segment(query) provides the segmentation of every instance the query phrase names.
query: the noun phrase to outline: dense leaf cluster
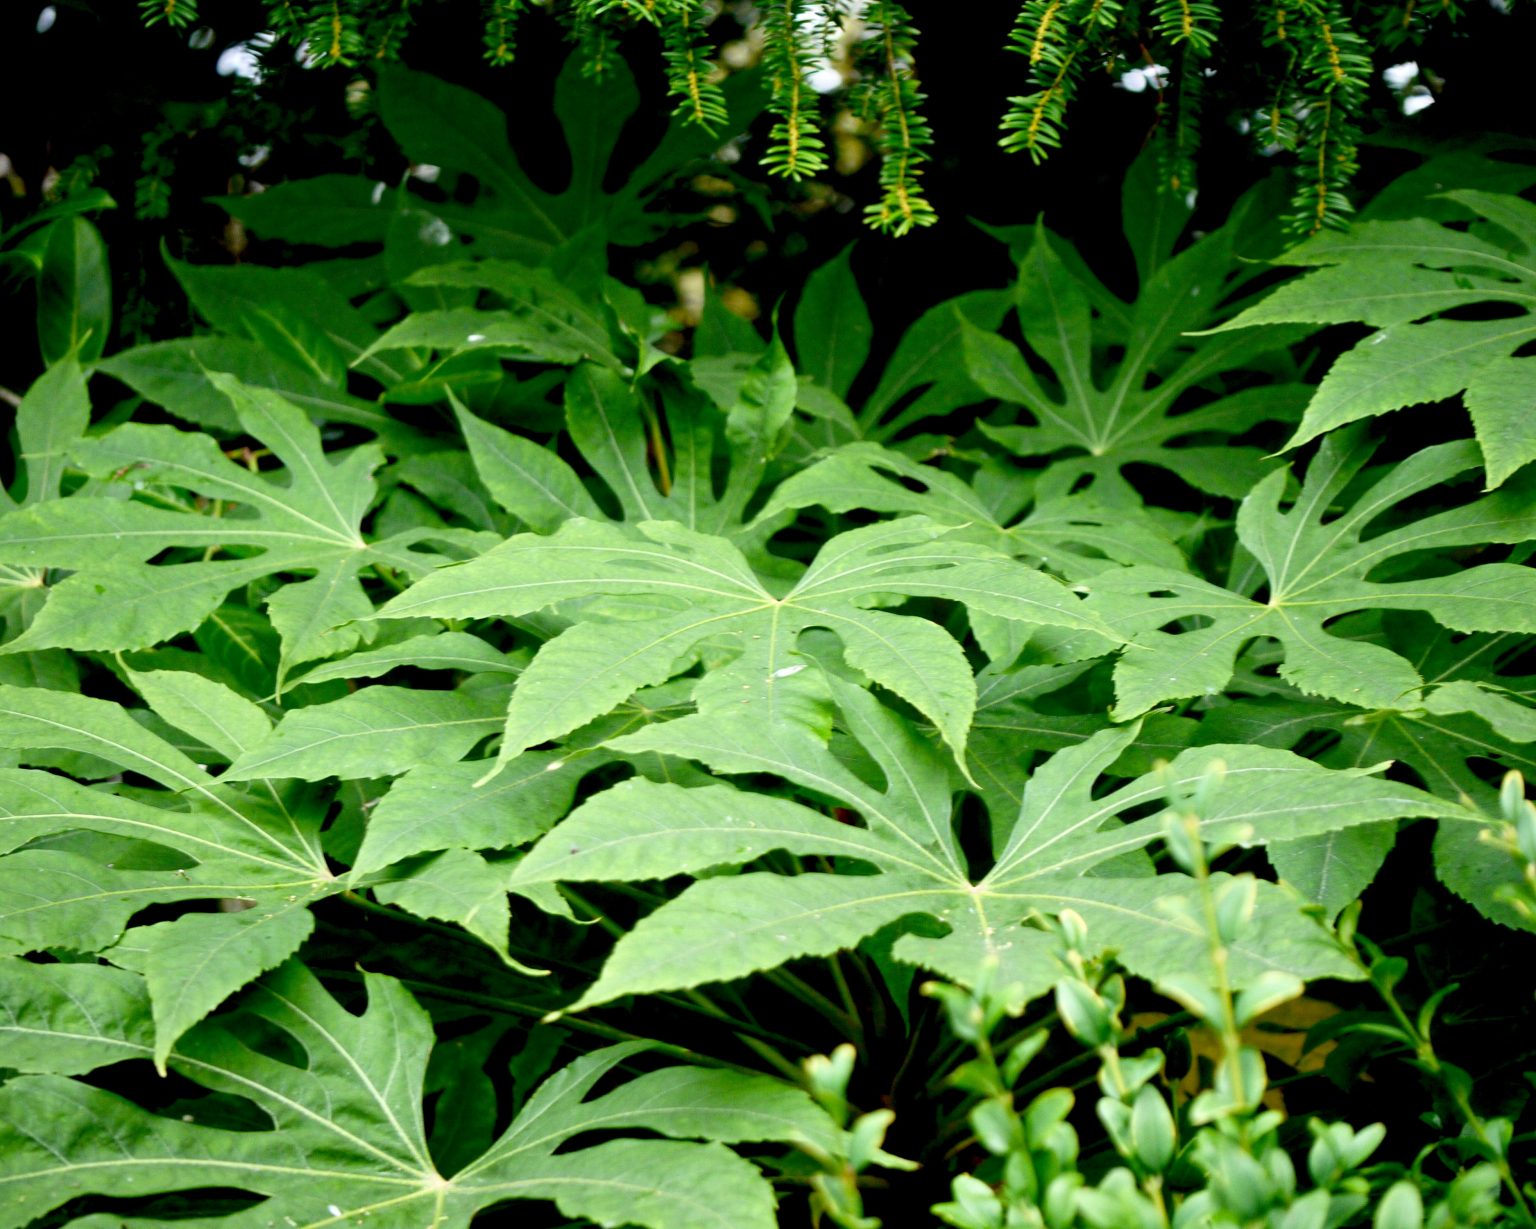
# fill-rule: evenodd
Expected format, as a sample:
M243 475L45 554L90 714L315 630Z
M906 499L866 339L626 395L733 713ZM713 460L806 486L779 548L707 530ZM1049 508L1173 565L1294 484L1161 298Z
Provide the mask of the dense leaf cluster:
M849 1109L850 1053L812 1061L796 1086L797 1029L753 1013L754 987L775 986L873 1052L883 1033L919 1044L917 977L939 975L955 1034L980 1054L954 1076L992 1170L959 1179L940 1215L960 1226L1254 1223L1309 1229L1351 1224L1400 1170L1358 1174L1381 1135L1319 1121L1303 1194L1241 1028L1323 979L1376 983L1397 1015L1372 1025L1442 1085L1471 1142L1430 1221L1466 1225L1530 1216L1511 1166L1510 1120L1481 1118L1469 1085L1390 995L1403 971L1354 940L1354 908L1405 827L1433 829L1433 873L1492 925L1528 930L1533 821L1501 770L1533 768L1529 654L1536 627L1536 438L1524 412L1528 318L1467 308L1528 305L1536 267L1527 167L1455 161L1478 186L1423 200L1446 166L1416 171L1349 236L1280 249L1283 189L1257 187L1218 229L1184 239L1186 212L1143 161L1126 182L1126 228L1139 290L1123 299L1043 224L999 233L1013 277L933 307L878 358L848 253L817 271L768 338L712 300L681 359L665 318L605 272L605 248L662 225L646 196L694 139L680 118L655 160L617 191L603 183L625 96L567 87L558 105L586 129L567 192L544 193L522 174L489 103L400 67L383 77L382 115L407 152L479 187L435 197L337 175L226 202L257 233L335 250L312 265L171 265L207 330L110 354L95 230L78 214L39 221L40 335L50 366L17 407L18 470L0 512L0 1225L22 1227L66 1204L76 1226L165 1224L132 1200L184 1192L201 1225L458 1225L508 1200L547 1200L579 1222L681 1229L787 1224L795 1183L837 1224L862 1226L858 1174L903 1163L880 1147L891 1111ZM1100 1118L1126 1168L1085 1186L1062 1096L1012 1097L1042 1040L991 1048L1000 1021L1053 992L1062 1026L1102 1060ZM1210 1086L1179 1094L1151 1052L1121 1057L1125 978L1148 981L1222 1038ZM1317 325L1361 320L1378 327L1315 382ZM1428 439L1394 433L1390 411L1465 391ZM692 1049L643 1021L661 1008L709 1021ZM1377 1224L1415 1229L1407 1181L1378 1203ZM794 970L824 957L835 999ZM374 947L371 923L422 937Z

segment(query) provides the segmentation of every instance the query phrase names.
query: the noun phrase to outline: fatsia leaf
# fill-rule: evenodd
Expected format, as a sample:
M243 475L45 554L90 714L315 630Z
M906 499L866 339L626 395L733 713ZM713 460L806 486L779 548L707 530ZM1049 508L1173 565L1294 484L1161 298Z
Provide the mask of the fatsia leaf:
M453 408L478 474L493 498L537 532L550 533L570 517L599 518L600 511L574 471L550 449L478 419L457 403Z
M852 273L850 263L852 248L848 248L812 273L806 281L794 318L794 339L800 370L837 396L845 398L868 355L873 332L870 317Z
M157 1053L162 1058L177 1035L250 979L290 956L312 927L308 906L349 886L328 865L318 829L324 815L266 782L245 792L213 777L114 703L45 689L0 687L0 739L25 763L37 758L31 748L80 751L165 786L165 791L129 790L131 797L80 784L56 773L20 768L0 769L0 928L0 949L17 954L53 948L97 952L146 973L155 998ZM236 762L262 760L275 772L370 776L446 759L449 747L490 734L500 725L504 698L497 693L413 693L402 722L389 688L370 688L335 704L296 710L268 736L256 736L267 720L253 704L215 695L219 684L179 672L129 672L157 708L235 753L239 738L255 739ZM117 866L109 853L93 858L74 851L23 847L70 831L96 833L167 855L153 867ZM236 912L194 913L123 935L131 918L150 903L187 904L210 900L243 902L251 907ZM412 841L396 825L382 831L407 853L453 844ZM534 833L503 822L505 841L483 841L483 847L518 843ZM487 895L481 910L505 910L504 870L497 877L498 902ZM199 724L201 703L224 725L214 734ZM542 796L551 808L562 805L554 773ZM467 911L457 920L476 933L495 935ZM505 954L505 926L493 944Z
M266 737L271 730L271 720L261 708L220 683L189 671L127 671L128 680L155 712L171 724L199 739L232 761Z
M1270 861L1281 878L1294 886L1308 898L1324 906L1331 917L1359 896L1375 878L1396 840L1396 824L1363 825L1298 841L1275 842L1267 850Z
M200 1021L237 990L290 958L313 930L313 915L296 900L289 908L255 905L232 912L186 914L172 921L130 929L119 948L133 950L125 960L114 953L111 958L140 969L145 975L155 1026L154 1064L162 1071L171 1049L188 1028Z
M400 867L395 875L374 885L375 895L382 903L396 905L417 916L455 923L482 940L512 966L526 973L540 972L513 960L507 947L510 920L505 869L498 868L479 855L463 849L450 849Z
M852 665L907 700L932 720L960 756L974 703L974 682L959 645L934 623L865 608L877 593L946 598L989 614L1033 624L1082 628L1094 625L1062 584L985 548L947 538L943 529L922 518L908 518L849 532L829 541L793 587L781 596L768 587L730 543L669 522L643 522L634 531L577 519L550 537L519 535L470 562L429 576L382 608L380 616L503 617L528 614L577 597L605 594L655 598L659 612L651 617L580 621L542 647L514 690L499 758L501 764L598 716L642 687L664 682L700 641L731 633L743 646L737 670L766 720L774 716L776 683L805 665L794 653L797 634L809 627L830 627L840 636Z
M97 964L58 963L42 965L14 957L0 958L0 1036L10 1069L29 1074L77 1075L121 1061L145 1057L152 1045L153 1031L148 995L142 977L134 973Z
M1426 697L1424 708L1429 713L1442 716L1468 712L1482 719L1501 737L1513 743L1525 744L1536 743L1536 710L1512 696L1503 687L1482 685L1473 680L1459 679L1438 684Z
M84 375L76 359L66 358L50 366L30 387L16 410L16 428L26 480L22 503L30 505L57 498L68 458L90 423L90 404Z
M1536 438L1529 429L1531 410L1529 359L1516 356L1536 335L1530 304L1536 288L1536 206L1515 195L1465 189L1443 193L1439 199L1459 206L1454 217L1367 221L1348 231L1318 235L1278 257L1278 263L1313 267L1315 271L1289 282L1224 325L1227 330L1275 322L1337 323L1359 321L1378 327L1337 360L1320 383L1289 446L1297 446L1347 423L1415 404L1463 395L1472 419L1489 488L1497 487L1536 456ZM1485 312L1474 318L1447 316L1452 310L1493 305L1516 311Z
M244 858L282 872L303 869L328 881L330 877L314 833L287 816L264 815L260 806L238 805L203 768L133 719L123 707L99 699L36 688L4 687L0 687L0 741L15 749L56 748L95 754L120 768L143 775L176 794L190 809L175 821L185 835L181 837L159 809L91 790L52 774L7 770L10 818L37 822L49 817L54 809L73 826L113 832L178 847L199 861ZM164 830L152 830L156 812ZM88 799L100 799L94 808Z
M221 332L250 340L277 354L284 363L319 378L321 384L339 388L347 364L357 364L367 374L391 385L404 379L416 365L398 354L383 358L366 354L377 333L368 318L337 288L313 270L301 267L267 268L252 264L205 266L187 264L168 258L168 263L196 308Z
M284 464L286 482L249 470L225 455L213 438L168 427L128 424L70 449L78 465L103 479L190 493L212 502L207 512L174 509L103 493L43 502L0 518L0 561L76 569L51 590L50 598L25 635L5 646L8 652L51 646L105 650L142 648L196 627L239 585L288 570L315 572L315 578L286 585L273 595L270 614L283 640L282 667L354 646L361 635L360 627L332 628L372 612L357 573L373 562L419 574L441 557L408 550L418 536L404 535L369 546L359 526L375 494L372 472L383 459L375 446L363 446L335 461L322 453L319 432L301 411L270 391L246 388L223 374L211 374L208 379L231 401L244 430L266 443ZM178 547L199 548L204 558L154 564L141 562ZM259 547L256 558L208 559L210 552L223 548Z
M397 208L397 194L386 190L384 184L358 176L329 174L278 184L256 194L210 198L262 237L332 247L348 247L356 243L383 242Z
M97 227L82 216L59 219L47 228L37 286L37 334L44 361L50 364L69 358L87 365L103 353L112 318L112 284L106 245Z
M273 390L317 421L354 424L371 430L392 452L418 452L425 442L413 429L390 418L368 402L351 395L245 337L210 335L145 344L113 355L97 363L96 370L108 374L181 419L218 433L236 434L241 428L227 397L209 380L209 373L226 373L248 386Z
M1431 686L1425 706L1363 713L1350 706L1283 695L1243 700L1215 709L1201 725L1201 736L1292 748L1309 732L1326 731L1338 741L1319 757L1329 766L1354 767L1394 758L1416 773L1431 793L1472 813L1497 814L1497 790L1484 778L1487 764L1536 776L1536 758L1529 743L1511 738L1479 711L1487 699L1502 701L1493 712L1519 722L1520 709L1513 697L1530 693L1530 679L1503 671L1501 658L1519 659L1524 638L1505 635L1455 636L1419 615L1386 620L1387 644L1413 660ZM1499 897L1498 888L1513 884L1519 868L1506 854L1481 839L1481 825L1446 820L1435 836L1435 867L1442 881L1485 915L1506 925L1528 929L1531 923ZM1386 855L1390 832L1368 826L1269 851L1280 873L1322 903L1331 904L1343 896L1343 885L1365 881ZM1444 709L1430 701L1444 694Z
M90 421L90 404L85 378L77 361L71 356L51 365L30 387L17 408L15 425L20 452L17 479L10 494L0 489L0 514L11 511L19 504L29 506L57 500L69 453L84 433ZM45 593L46 569L0 557L0 611L16 633L33 619Z
M1034 422L1018 426L982 421L979 428L1014 456L1056 456L1043 479L1042 494L1063 495L1092 479L1091 492L1104 504L1135 506L1140 501L1120 471L1129 464L1147 464L1173 472L1200 491L1239 498L1272 466L1261 449L1230 442L1265 421L1295 419L1307 401L1306 386L1275 372L1289 372L1283 347L1301 334L1272 329L1193 339L1186 334L1218 319L1257 270L1236 256L1249 211L1262 207L1259 197L1249 196L1226 224L1151 271L1132 306L1107 317L1099 304L1110 296L1084 269L1071 267L1041 227L1023 256L1016 308L1026 344L1053 377L1044 380L1013 345L994 333L966 323L960 337L967 372L984 394L1024 408ZM1107 368L1098 356L1111 346L1123 357Z
M424 765L405 772L377 802L352 869L359 877L418 853L445 849L478 850L505 849L521 845L548 830L567 810L580 777L606 757L587 754L529 752L511 762L495 780L477 789L473 785L486 768L480 761Z
M975 291L954 298L926 311L902 336L869 398L857 410L857 430L864 439L889 440L926 418L939 417L988 395L975 383L965 364L955 362L956 353L968 328L987 330L999 328L1014 299L1008 291ZM834 436L828 443L843 442Z
M622 365L614 352L606 319L547 269L533 268L507 261L489 260L428 266L413 273L407 281L414 286L464 290L486 289L496 295L497 303L484 308L458 307L413 312L372 341L355 362L361 364L380 354L425 347L447 355L482 347L506 353L509 358L573 365L589 358L615 370Z
M292 961L255 985L242 1008L302 1051L306 1065L295 1067L245 1045L234 1019L204 1023L185 1036L168 1061L179 1074L215 1092L247 1097L271 1119L272 1129L228 1131L155 1115L114 1094L54 1075L24 1075L0 1087L0 1189L5 1190L6 1225L21 1225L85 1191L116 1198L216 1186L267 1196L248 1210L201 1223L247 1229L273 1222L309 1226L359 1219L402 1229L467 1227L477 1211L514 1199L552 1199L567 1217L661 1229L772 1229L773 1193L756 1169L718 1142L692 1143L688 1139L816 1143L826 1138L825 1118L804 1093L763 1077L675 1069L652 1072L594 1096L596 1082L645 1048L631 1043L588 1054L547 1079L489 1149L450 1176L442 1173L428 1149L421 1100L432 1035L430 1020L397 981L367 974L368 1005L360 1016L347 1011L300 965ZM566 1144L582 1132L638 1129L673 1138L658 1140L624 1136L586 1147ZM141 1026L128 1019L116 1039L123 1050L148 1057ZM103 1020L75 1045L100 1048L117 1021ZM49 1006L66 1029L80 1025L58 1006Z
M782 346L776 344L752 362L717 402L690 382L659 372L638 389L620 374L589 362L578 366L564 388L565 426L571 441L628 521L673 520L698 531L725 534L751 552L789 517L764 514L743 525L744 513L784 438L795 403L795 377ZM482 482L499 504L539 533L551 533L573 517L600 519L604 514L584 482L553 450L481 421L459 409L460 424Z
M992 869L974 878L956 842L949 773L935 749L861 688L828 675L843 726L867 751L884 790L853 774L812 730L798 724L727 713L683 717L610 742L619 751L660 750L698 760L720 774L774 774L861 818L862 825L828 818L801 802L761 796L721 784L691 790L637 779L591 797L536 846L514 872L513 881L659 879L754 861L772 850L832 857L837 871L787 875L767 870L704 878L644 918L620 940L598 980L571 1007L576 1011L617 997L739 977L798 955L831 953L910 915L926 916L949 930L943 937L903 936L895 946L896 957L972 982L986 962L997 962L1002 978L1042 993L1052 978L1046 935L1021 926L1032 911L1093 908L1096 940L1114 946L1126 967L1153 977L1171 971L1204 943L1198 923L1160 909L1158 899L1192 891L1185 877L1116 874L1117 859L1162 840L1161 817L1119 818L1192 787L1219 767L1223 784L1199 821L1206 838L1249 845L1294 840L1409 815L1441 816L1478 827L1476 815L1418 791L1362 773L1325 769L1284 751L1238 745L1186 748L1162 769L1106 789L1101 778L1138 735L1135 727L1103 731L1048 758L1028 781L1016 816L1000 824ZM1239 979L1275 969L1311 976L1350 976L1332 943L1277 895L1266 908L1276 921L1267 937L1244 948Z
M1114 668L1118 716L1134 716L1168 699L1219 694L1231 679L1237 651L1252 637L1275 637L1285 650L1280 675L1304 692L1370 709L1412 708L1424 681L1411 662L1379 644L1335 635L1326 625L1339 615L1368 608L1425 611L1443 626L1462 632L1536 631L1536 570L1511 563L1484 564L1421 579L1383 579L1415 552L1473 543L1522 542L1536 535L1531 482L1515 482L1499 492L1416 520L1392 522L1393 507L1462 473L1477 462L1470 441L1432 446L1375 475L1348 510L1331 516L1329 512L1365 465L1373 449L1358 429L1329 435L1309 466L1304 486L1288 510L1282 510L1287 474L1276 471L1243 500L1236 525L1239 539L1259 565L1267 593L1258 598L1169 570L1134 567L1105 573L1096 580L1088 604L1131 641Z
M1010 554L1038 560L1073 580L1089 578L1117 563L1183 568L1184 556L1165 531L1142 509L1104 505L1090 494L1068 494L1037 501L1026 515L1015 521L1018 506L1000 507L977 487L984 476L971 483L933 465L920 463L897 451L864 440L840 446L778 484L756 518L767 523L788 510L815 505L836 512L863 510L923 515L939 523L970 528L970 537Z
M480 673L516 675L526 666L526 655L522 653L503 653L479 637L464 632L429 631L375 649L353 652L307 671L294 681L295 685L319 683L339 679L375 678L404 665L429 670L450 670Z
M263 740L240 756L220 778L228 782L277 777L319 781L328 777L355 779L398 774L426 764L449 764L463 757L475 744L501 726L505 700L502 690L432 691L373 685L336 701L293 710Z
M396 64L383 65L380 75L380 110L385 125L412 160L472 175L483 192L468 206L433 205L456 229L477 239L478 246L495 254L534 263L584 228L600 227L607 241L627 245L643 244L667 229L675 215L650 208L655 191L695 158L709 156L717 146L709 130L674 119L659 144L609 192L605 169L623 124L640 101L628 66L615 61L598 81L584 73L579 56L570 57L555 84L555 111L570 148L572 175L564 189L553 193L535 184L521 168L507 138L507 117L489 101L467 89ZM723 83L731 131L744 130L763 105L762 88L746 73Z

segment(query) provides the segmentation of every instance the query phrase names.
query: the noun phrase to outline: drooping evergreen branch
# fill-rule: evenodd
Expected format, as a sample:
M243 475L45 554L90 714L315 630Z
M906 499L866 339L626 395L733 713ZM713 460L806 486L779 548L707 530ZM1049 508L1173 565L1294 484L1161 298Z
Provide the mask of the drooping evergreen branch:
M190 25L198 20L197 0L140 0L139 7L142 20L147 27L163 23L174 28L184 27Z
M673 112L688 123L713 131L719 131L727 121L728 113L723 90L714 78L705 28L708 13L702 0L692 0L681 7L676 20L662 26L663 53L666 61L669 92L678 100Z
M1298 176L1289 223L1305 233L1343 223L1373 74L1372 47L1394 57L1464 12L1459 0L1080 0L1022 0L1006 43L1023 60L1029 88L1008 96L1001 120L1001 145L1040 161L1063 143L1074 100L1094 77L1155 97L1154 129L1167 189L1194 191L1202 114L1250 132L1263 155L1292 154ZM882 159L881 199L864 211L874 228L902 234L935 218L918 184L934 138L921 110L924 96L914 69L918 33L898 0L766 0L751 8L732 9L768 76L772 122L761 164L770 174L802 182L829 169L822 89L834 108L852 101ZM590 78L601 79L614 63L620 38L629 27L654 26L676 116L727 139L728 115L712 30L720 0L538 0L567 30ZM299 47L311 66L350 65L399 57L420 0L266 0L269 28L277 40ZM530 0L483 0L485 59L502 66L514 60L518 24ZM198 0L138 0L145 24L184 28L198 22ZM1229 59L1247 31L1263 49L1258 61ZM844 83L812 86L812 74L842 62ZM837 47L851 44L852 71ZM980 41L993 36L970 17Z
M492 65L503 66L511 63L515 57L517 25L523 9L521 0L488 0L485 17L486 27L484 38L485 57Z
M764 60L769 74L770 94L769 110L777 119L770 132L770 143L761 163L770 173L799 181L827 170L826 143L820 131L816 95L806 83L819 49L810 29L818 25L821 15L807 0L770 0L763 10Z
M878 71L871 75L865 100L866 112L876 120L876 143L882 157L880 180L882 200L866 208L865 215L871 226L898 236L936 221L938 216L922 192L920 178L934 137L921 109L924 97L914 72L913 53L918 34L904 8L893 0L879 0L870 7L870 45L877 48Z

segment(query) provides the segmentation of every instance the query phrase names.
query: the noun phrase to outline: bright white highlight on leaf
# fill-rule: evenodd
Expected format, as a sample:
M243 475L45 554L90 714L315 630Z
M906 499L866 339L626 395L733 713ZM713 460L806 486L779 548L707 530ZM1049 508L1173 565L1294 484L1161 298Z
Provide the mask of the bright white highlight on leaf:
M806 78L806 84L817 93L829 93L842 87L844 83L843 74L829 63L812 71Z
M232 45L224 50L216 63L216 72L223 77L236 76L246 80L257 81L262 75L258 55L259 50L271 44L272 38L271 34L262 34L250 40Z
M1121 74L1117 87L1133 93L1141 93L1148 89L1162 89L1169 81L1169 70L1164 66L1154 64L1149 66L1130 69Z
M57 18L57 10L55 5L48 5L41 10L37 18L36 27L37 34L45 33L53 27Z

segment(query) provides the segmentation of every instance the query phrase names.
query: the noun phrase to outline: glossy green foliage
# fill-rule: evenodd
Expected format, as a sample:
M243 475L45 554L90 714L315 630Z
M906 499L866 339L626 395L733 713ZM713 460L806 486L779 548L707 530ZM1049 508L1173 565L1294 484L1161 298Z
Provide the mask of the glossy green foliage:
M1316 390L1290 446L1296 447L1344 424L1424 402L1462 396L1478 442L1489 489L1501 485L1536 456L1530 428L1530 363L1522 352L1536 336L1530 306L1536 283L1536 207L1516 195L1468 189L1444 193L1435 202L1437 215L1365 221L1345 234L1315 238L1284 254L1285 263L1315 269L1247 309L1224 327L1235 329L1273 321L1363 322L1376 328L1336 362Z
M1273 193L1262 187L1198 240L1143 163L1126 186L1127 235L1139 292L1125 299L1044 225L999 232L1000 286L936 305L897 339L877 334L847 251L815 272L766 338L740 320L696 331L690 354L636 292L606 276L604 239L628 243L649 225L634 196L600 190L622 105L585 138L569 193L529 196L487 104L402 69L386 78L385 120L407 148L476 176L485 196L453 209L332 179L272 190L254 208L253 229L375 248L316 268L171 264L207 330L102 357L111 330L81 325L16 409L17 466L0 518L0 1226L20 1228L64 1205L81 1229L193 1215L197 1225L462 1225L512 1199L544 1200L575 1223L685 1229L795 1225L804 1212L863 1227L861 1173L907 1164L881 1147L891 1110L850 1106L852 1058L919 1050L938 1009L911 991L925 975L1020 1008L1055 991L1064 1024L1103 1053L1113 1013L1088 967L1142 978L1201 1018L1248 1021L1310 981L1379 982L1391 968L1351 947L1354 909L1406 827L1446 887L1501 926L1529 929L1527 819L1499 770L1533 767L1530 436L1468 439L1452 414L1425 440L1308 415L1307 329L1259 322L1309 285L1305 277L1255 302L1255 279L1279 251ZM1169 1107L1142 1094L1151 1073L1100 1107L1107 1138L1140 1177L1172 1168ZM1057 1096L1021 1117L999 1104L971 1124L990 1155L1045 1165L1067 1111ZM1014 1171L960 1182L940 1216L979 1225L1029 1185ZM1208 1121L1254 1110L1255 1059L1240 1059L1182 1113ZM1147 1206L1105 1179L1072 1215L1106 1229ZM1209 1144L1184 1157L1209 1175L1282 1151ZM1278 1185L1265 1200L1283 1229L1311 1229L1315 1210ZM759 997L777 992L837 1033L828 1046ZM1524 201L1482 193L1478 218L1521 220ZM1217 989L1197 978L1215 925L1223 948ZM1336 303L1354 275L1343 256L1325 270ZM1071 924L1077 962L1064 982L1059 930ZM567 82L563 107L603 117ZM148 404L107 407L122 383Z

